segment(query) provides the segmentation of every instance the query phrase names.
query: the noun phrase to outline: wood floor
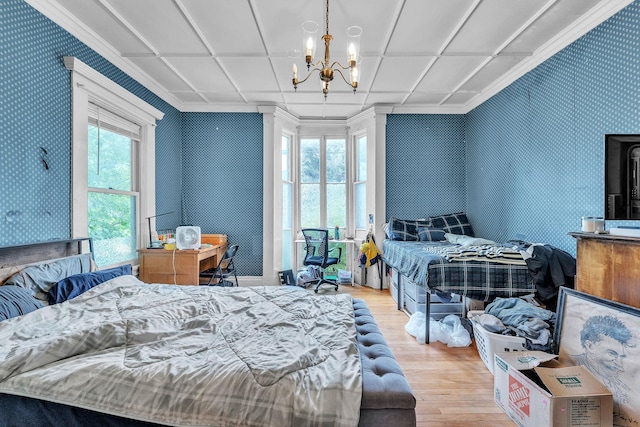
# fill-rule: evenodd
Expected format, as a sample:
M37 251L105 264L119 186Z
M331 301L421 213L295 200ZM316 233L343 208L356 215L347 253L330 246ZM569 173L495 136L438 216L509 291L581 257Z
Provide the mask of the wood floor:
M417 416L417 427L454 427L463 426L486 427L511 427L515 425L493 402L493 377L480 358L473 342L470 347L456 348L449 348L444 344L437 342L426 345L418 344L415 339L403 329L409 318L404 312L399 311L388 290L381 291L359 286L341 286L339 292L344 292L365 300L382 332L404 372L417 400L416 412Z

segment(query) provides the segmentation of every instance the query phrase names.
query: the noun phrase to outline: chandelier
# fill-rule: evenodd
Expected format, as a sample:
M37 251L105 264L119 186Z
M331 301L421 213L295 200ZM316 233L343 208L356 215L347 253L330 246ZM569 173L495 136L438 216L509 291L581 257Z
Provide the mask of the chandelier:
M322 86L322 91L326 100L329 89L329 83L334 79L334 73L338 73L346 83L352 87L355 95L358 84L359 77L358 62L359 58L360 38L363 30L357 26L350 26L346 32L348 44L347 53L348 65L344 66L337 61L331 63L330 56L330 44L334 37L329 32L329 1L326 0L326 10L325 21L326 33L321 38L325 45L324 58L313 63L316 47L316 34L318 30L318 24L312 21L305 21L302 26L303 28L303 46L308 74L303 80L298 80L297 65L293 63L293 82L294 90L297 91L298 84L303 83L316 71L318 71ZM342 70L349 70L349 81L345 76Z

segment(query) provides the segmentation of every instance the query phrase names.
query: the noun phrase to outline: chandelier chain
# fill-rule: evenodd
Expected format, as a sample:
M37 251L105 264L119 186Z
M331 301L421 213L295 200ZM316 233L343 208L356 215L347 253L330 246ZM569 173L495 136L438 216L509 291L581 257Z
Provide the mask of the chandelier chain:
M326 0L326 19L325 17L326 25L326 34L329 34L329 0Z

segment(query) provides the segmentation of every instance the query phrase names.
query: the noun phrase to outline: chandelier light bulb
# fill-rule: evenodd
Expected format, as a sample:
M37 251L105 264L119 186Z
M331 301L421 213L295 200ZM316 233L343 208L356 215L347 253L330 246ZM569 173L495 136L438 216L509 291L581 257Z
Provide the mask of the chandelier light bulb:
M349 48L349 60L351 61L355 61L356 59L356 49L354 44L352 43L350 43Z
M313 44L314 44L313 41L312 37L310 37L307 39L306 46L306 55L311 56L312 56Z

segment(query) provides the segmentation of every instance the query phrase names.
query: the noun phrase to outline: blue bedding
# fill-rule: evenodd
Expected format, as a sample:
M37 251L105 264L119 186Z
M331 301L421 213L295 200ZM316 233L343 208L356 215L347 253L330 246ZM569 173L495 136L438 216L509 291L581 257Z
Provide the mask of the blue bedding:
M487 259L483 260L459 259L449 261L442 253L461 247L448 242L406 241L384 240L383 245L383 250L385 261L414 283L426 289L458 294L473 299L484 301L491 301L497 297L515 297L535 293L536 289L527 265L523 263L519 264L503 259Z

